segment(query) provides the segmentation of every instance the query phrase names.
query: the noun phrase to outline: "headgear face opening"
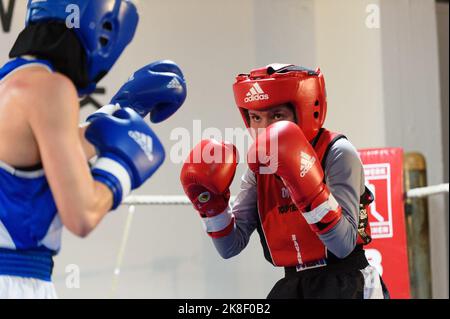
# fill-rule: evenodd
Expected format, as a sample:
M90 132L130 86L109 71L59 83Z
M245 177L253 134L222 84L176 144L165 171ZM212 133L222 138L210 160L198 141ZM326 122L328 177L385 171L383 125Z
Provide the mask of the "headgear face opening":
M125 48L133 39L139 19L136 6L129 0L28 0L26 25L37 22L52 21L64 21L67 28L73 28L81 44L85 51L88 65L89 87L83 88L81 93L88 94L94 91L97 83L105 76L115 63Z
M250 126L246 112L250 110L263 111L275 106L283 104L291 104L295 110L297 123L303 131L307 139L310 141L315 137L325 121L327 106L326 92L324 78L319 68L315 71L303 68L298 66L285 64L272 64L262 68L253 70L248 74L241 74L236 77L236 81L233 86L235 101L240 110L246 126Z

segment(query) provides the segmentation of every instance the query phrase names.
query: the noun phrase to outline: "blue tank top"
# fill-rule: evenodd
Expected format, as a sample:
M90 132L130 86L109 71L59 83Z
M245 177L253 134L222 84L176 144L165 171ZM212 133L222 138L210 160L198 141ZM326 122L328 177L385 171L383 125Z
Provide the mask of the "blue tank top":
M20 170L0 161L0 275L5 275L35 278L50 281L53 264L52 256L56 254L60 248L62 224L57 213L57 209L47 180L43 169L25 170ZM51 73L53 68L47 61L18 58L10 61L0 69L0 83L9 75L18 70L30 66L41 65L47 67Z

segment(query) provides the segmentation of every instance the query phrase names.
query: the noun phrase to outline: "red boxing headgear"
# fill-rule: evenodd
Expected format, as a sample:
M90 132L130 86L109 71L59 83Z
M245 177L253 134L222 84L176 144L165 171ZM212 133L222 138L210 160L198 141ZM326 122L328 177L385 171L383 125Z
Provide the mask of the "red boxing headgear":
M327 104L325 84L323 75L319 68L315 71L294 65L284 64L272 64L262 68L253 70L248 74L241 74L237 76L233 88L236 103L240 110L247 128L249 125L248 119L245 110L253 110L262 111L281 104L291 104L294 108L296 115L297 123L301 128L309 141L314 138L324 123L327 109Z

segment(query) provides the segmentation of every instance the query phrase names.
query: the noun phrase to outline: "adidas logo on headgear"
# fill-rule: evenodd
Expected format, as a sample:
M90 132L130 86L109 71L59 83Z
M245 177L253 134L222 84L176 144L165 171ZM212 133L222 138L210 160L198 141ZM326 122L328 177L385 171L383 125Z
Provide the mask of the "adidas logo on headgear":
M245 103L262 100L267 100L269 99L269 95L264 92L258 83L255 83L250 89L248 93L247 92L246 97L244 100Z
M302 151L300 155L301 157L301 162L300 160L301 168L300 177L304 177L308 172L314 164L316 160L316 158L307 154L303 152Z

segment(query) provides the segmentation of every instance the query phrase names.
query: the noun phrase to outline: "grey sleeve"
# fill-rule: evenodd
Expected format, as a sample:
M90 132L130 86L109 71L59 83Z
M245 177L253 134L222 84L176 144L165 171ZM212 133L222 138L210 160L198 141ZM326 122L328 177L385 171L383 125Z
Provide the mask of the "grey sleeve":
M343 217L336 226L326 233L319 236L322 241L328 249L339 258L344 258L352 252L356 245L357 235L357 227L359 220L359 205L360 197L364 191L364 173L362 163L356 150L352 144L346 139L339 139L331 148L327 156L326 161L325 180L330 191L336 200L342 208Z
M232 232L227 236L220 238L213 238L213 242L217 250L222 257L226 259L238 255L247 245L251 235L256 228L258 221L256 179L254 173L247 169L247 170L242 177L241 182L240 191L235 200L232 206L230 205L227 213L235 215L235 226Z

